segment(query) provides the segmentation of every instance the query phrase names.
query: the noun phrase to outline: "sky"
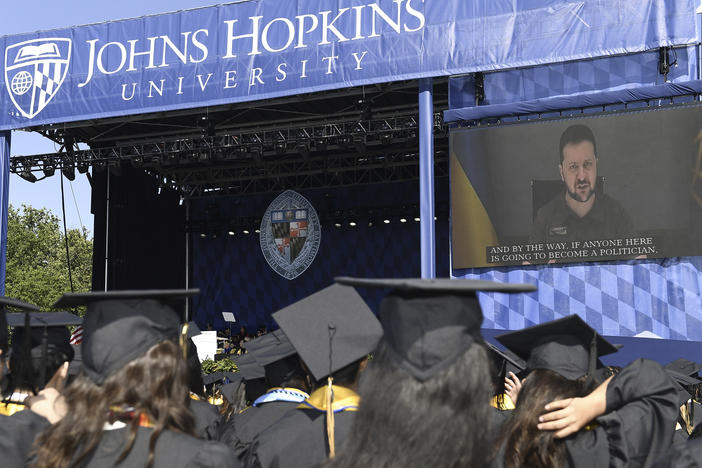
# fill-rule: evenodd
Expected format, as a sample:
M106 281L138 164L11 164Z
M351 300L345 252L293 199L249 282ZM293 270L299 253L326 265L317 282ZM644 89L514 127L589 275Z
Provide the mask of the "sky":
M25 0L18 3L13 3L13 7L3 9L0 19L0 36L87 24L168 12L223 3L215 0L70 0ZM35 183L30 183L11 173L8 202L16 208L24 204L37 208L48 208L62 220L61 196L59 170L55 175ZM86 175L76 173L76 179L72 182L64 178L66 222L69 229L84 227L93 232L93 217L90 212L90 187ZM11 138L11 156L54 153L59 148L51 141L34 132L14 131Z

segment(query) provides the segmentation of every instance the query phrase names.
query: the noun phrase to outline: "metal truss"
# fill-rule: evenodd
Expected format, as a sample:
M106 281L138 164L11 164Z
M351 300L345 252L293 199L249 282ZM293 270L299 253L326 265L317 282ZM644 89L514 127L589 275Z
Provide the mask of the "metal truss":
M415 113L368 120L351 119L337 122L281 127L264 127L249 129L245 132L204 135L193 138L176 138L80 150L69 142L57 153L11 157L10 171L30 181L39 180L37 174L49 177L59 170L69 178L75 177L75 170L83 174L91 167L99 171L107 168L118 173L124 163L143 169L158 179L161 187L177 190L185 198L277 191L288 188L303 189L418 179L418 130ZM448 173L447 157L448 143L447 132L440 113L436 113L434 121L436 174L438 178Z

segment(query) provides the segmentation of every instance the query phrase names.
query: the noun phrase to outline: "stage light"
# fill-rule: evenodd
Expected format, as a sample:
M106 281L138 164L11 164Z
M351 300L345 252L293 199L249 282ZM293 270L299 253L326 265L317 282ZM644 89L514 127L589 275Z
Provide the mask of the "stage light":
M414 220L416 222L420 222L420 218L419 217L415 217Z
M335 225L334 226L338 228L341 228L341 223L337 222L333 224Z
M374 222L373 221L369 221L368 223L368 227L372 227L374 224Z
M387 219L385 219L382 221L386 224L389 224L390 222L390 220L386 218Z
M68 163L64 163L64 167L61 170L62 174L69 180L71 181L75 180L75 166L72 161Z
M228 231L228 235L233 236L235 235L235 232L233 230L229 230L231 231Z
M50 177L54 175L56 167L49 161L44 161L43 164L42 169L45 176L46 177Z
M260 234L260 229L256 229L255 232L256 234Z
M82 174L83 174L87 173L89 169L89 165L86 161L82 160L80 161L78 161L77 166L78 172Z
M338 141L341 146L343 146L347 147L352 145L353 143L353 139L348 135L343 135L339 137Z
M247 235L251 233L247 230L243 230L243 233Z
M202 238L206 238L206 234L205 233L201 233L200 236Z
M31 168L26 166L24 166L23 170L18 173L19 176L25 180L31 183L33 183L37 181L37 177L31 172Z
M403 217L404 218L400 218L400 222L402 223L406 223L407 221L407 219Z
M308 159L310 154L310 145L309 140L305 139L297 142L296 147L297 152L305 159Z
M144 159L143 156L139 155L130 159L130 161L133 167L138 168L142 167Z
M323 151L327 149L327 140L323 138L316 138L315 141L315 149L319 151Z
M184 201L184 199L181 195L179 198L179 206L182 206Z
M287 146L284 138L280 137L276 140L276 141L274 145L274 149L277 154L283 154L286 152Z
M357 225L356 222L352 221L350 223L349 221L349 226L354 227Z

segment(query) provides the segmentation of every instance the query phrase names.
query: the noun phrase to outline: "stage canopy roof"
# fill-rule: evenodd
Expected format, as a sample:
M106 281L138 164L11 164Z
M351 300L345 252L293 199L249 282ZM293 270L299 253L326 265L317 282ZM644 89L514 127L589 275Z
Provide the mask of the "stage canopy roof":
M386 83L542 64L640 51L659 47L694 43L698 36L692 0L497 0L474 2L459 0L332 0L304 1L252 0L140 18L10 36L0 38L0 46L5 51L0 82L6 91L0 93L0 130L20 128L45 129L52 125L78 121L90 126L98 119L186 110ZM407 101L417 100L410 92ZM155 129L141 127L147 134ZM86 138L98 138L99 132Z

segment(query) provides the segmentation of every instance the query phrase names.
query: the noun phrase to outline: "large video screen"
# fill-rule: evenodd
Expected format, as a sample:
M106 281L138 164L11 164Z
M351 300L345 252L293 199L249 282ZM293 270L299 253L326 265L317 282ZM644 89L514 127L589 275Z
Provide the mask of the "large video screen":
M702 255L702 105L691 104L680 106L495 125L452 130L450 138L452 264L454 269L493 266L657 258Z

